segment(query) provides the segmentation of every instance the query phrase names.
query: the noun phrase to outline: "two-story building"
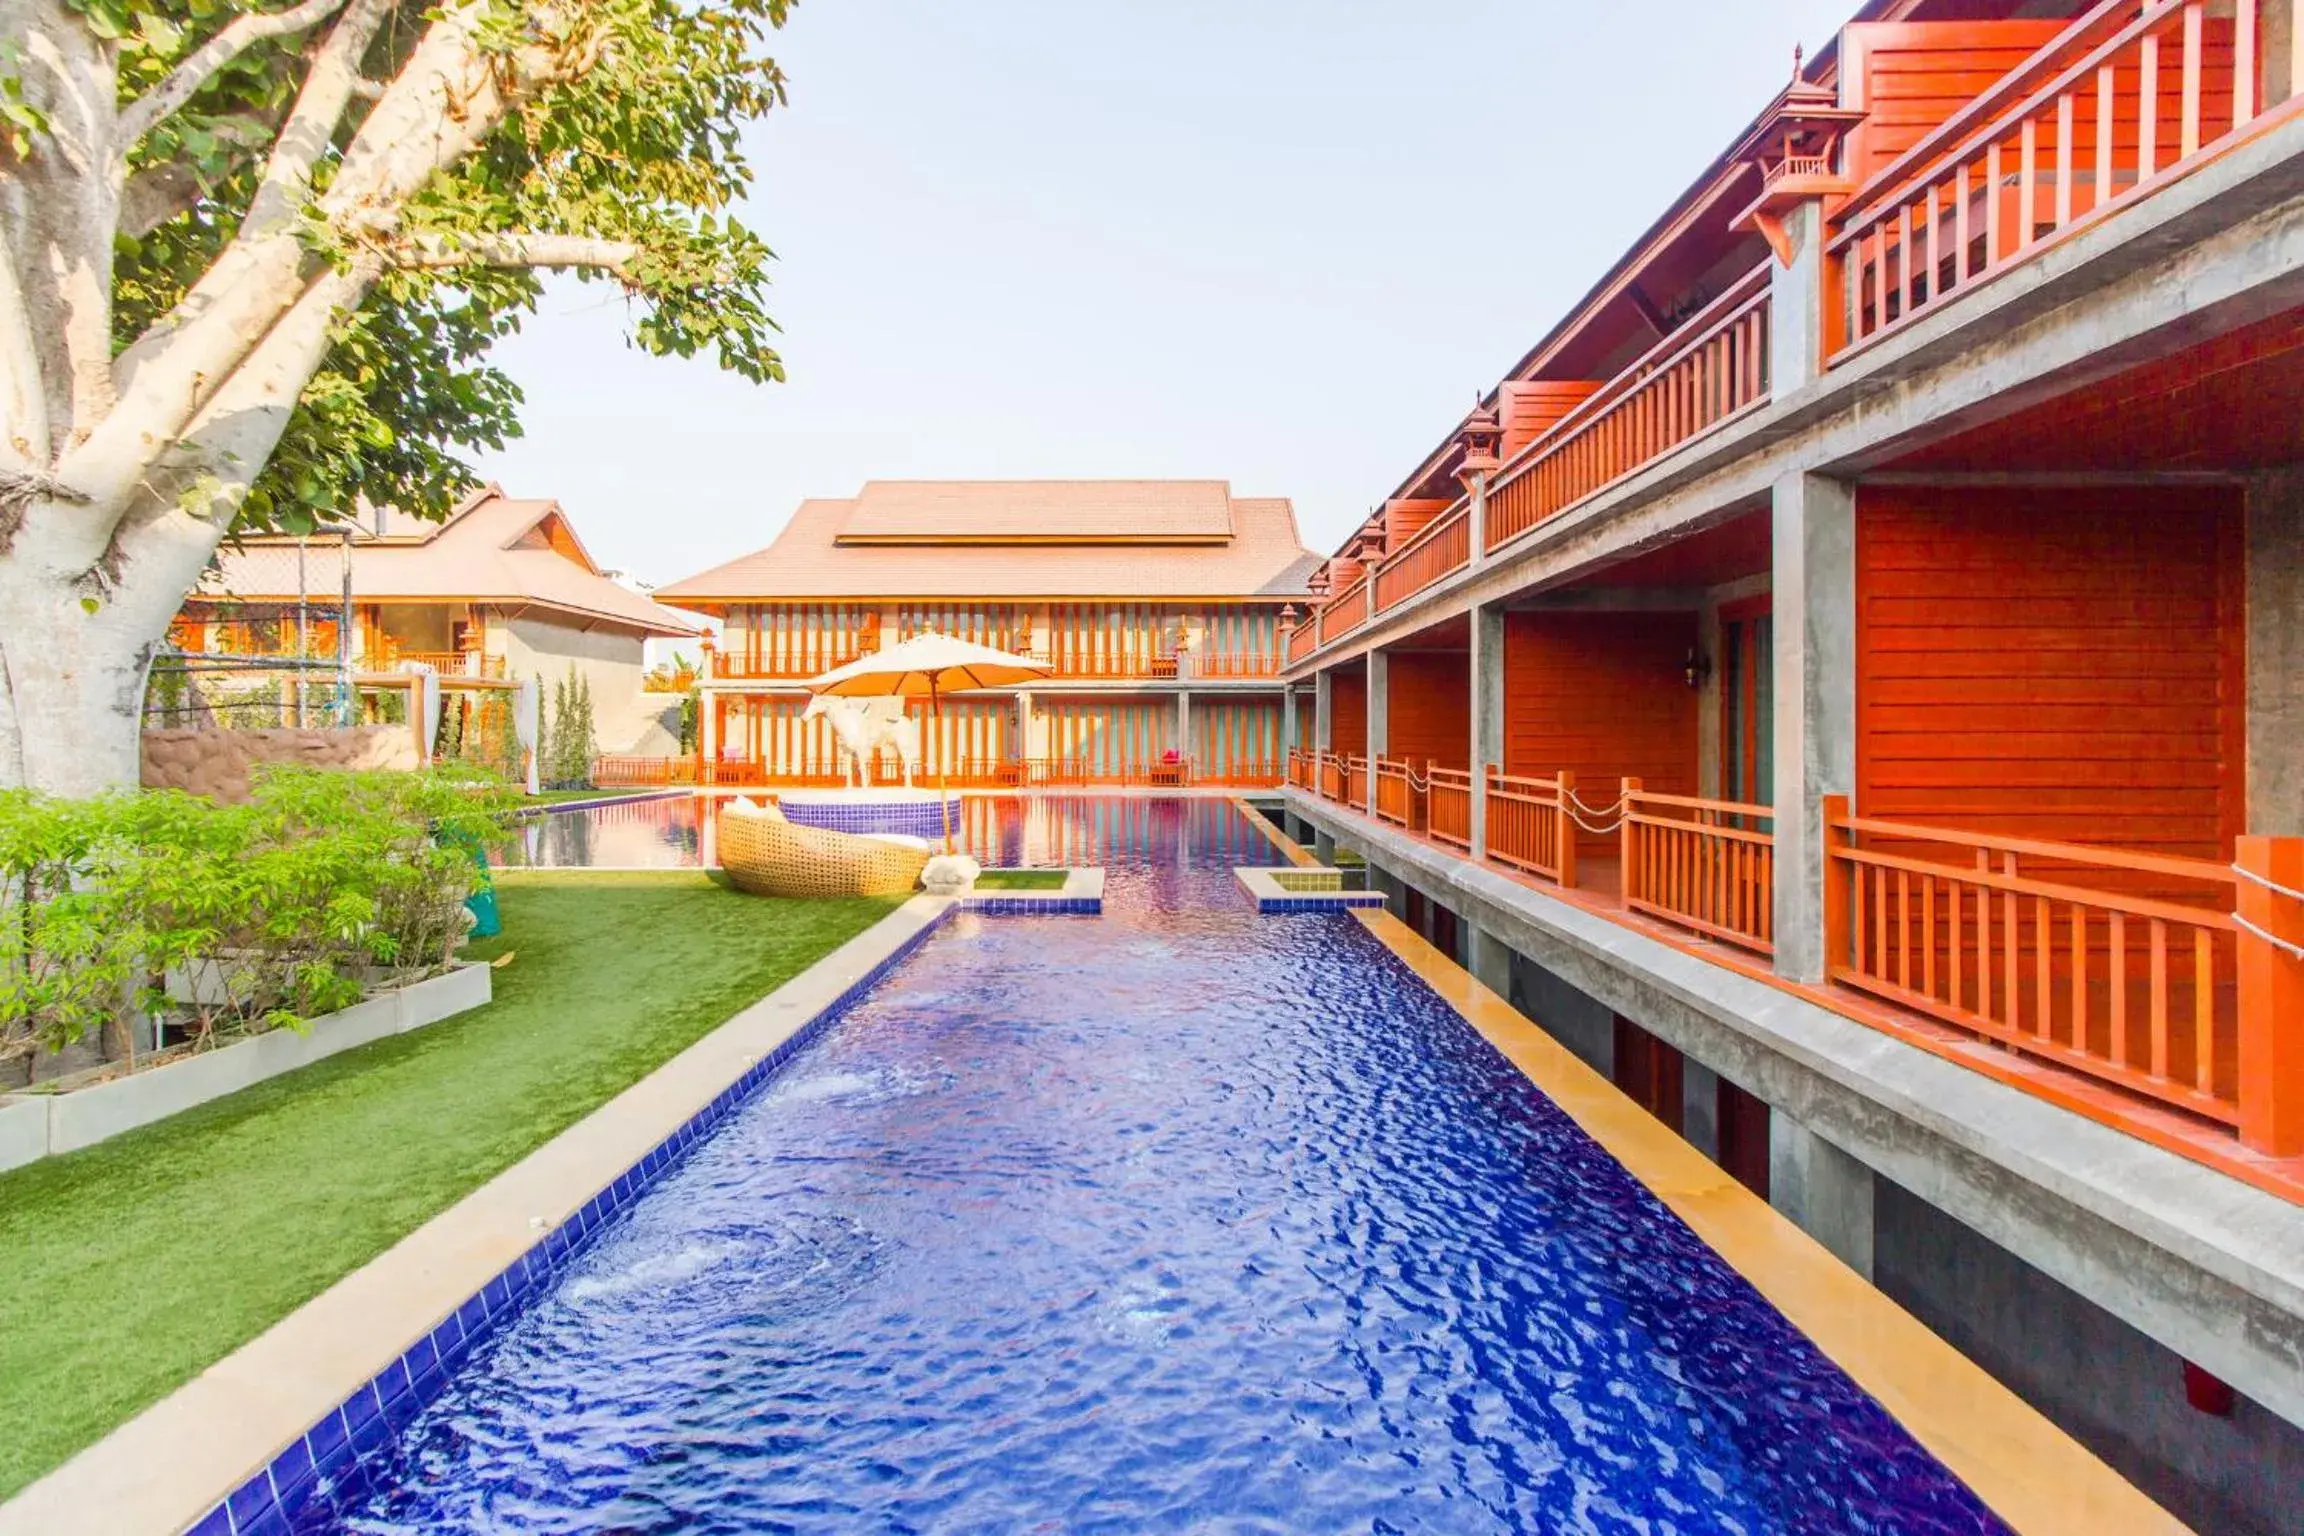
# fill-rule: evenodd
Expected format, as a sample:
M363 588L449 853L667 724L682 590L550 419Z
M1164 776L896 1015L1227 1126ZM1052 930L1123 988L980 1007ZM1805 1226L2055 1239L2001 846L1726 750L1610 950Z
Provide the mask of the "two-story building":
M705 678L698 778L721 785L835 783L843 768L828 722L802 719L809 699L802 681L896 641L930 630L1036 657L1050 664L1047 678L1013 690L957 694L943 703L941 729L923 742L927 770L960 785L1278 783L1290 726L1279 680L1287 627L1302 610L1317 557L1302 546L1287 499L1236 497L1225 482L1211 481L870 481L853 498L806 500L768 548L660 589L658 597L723 621Z
M1872 0L1397 486L1316 575L1318 610L1291 635L1288 674L1308 717L1286 802L1305 837L1362 852L1403 911L1669 1124L2203 1530L2304 1529L2304 498L2304 31L2289 0Z

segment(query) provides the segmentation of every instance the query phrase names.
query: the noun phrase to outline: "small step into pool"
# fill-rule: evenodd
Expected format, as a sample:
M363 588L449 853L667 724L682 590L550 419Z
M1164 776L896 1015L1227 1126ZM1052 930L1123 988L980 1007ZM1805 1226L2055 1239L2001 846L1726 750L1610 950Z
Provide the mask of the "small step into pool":
M1893 1532L1999 1531L1982 1504L1347 914L1260 921L1232 869L1273 862L1262 834L1226 802L985 802L1011 862L1102 864L1109 873L1103 918L954 917L627 1209L558 1281L464 1361L429 1408L297 1518L298 1530L355 1532Z

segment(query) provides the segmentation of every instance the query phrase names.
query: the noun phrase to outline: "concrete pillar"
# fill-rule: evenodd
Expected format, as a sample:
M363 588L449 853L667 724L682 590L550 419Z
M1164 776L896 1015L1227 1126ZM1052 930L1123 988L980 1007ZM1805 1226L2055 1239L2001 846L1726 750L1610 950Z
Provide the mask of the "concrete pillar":
M1369 888L1381 893L1386 898L1386 909L1395 917L1405 920L1407 913L1407 886L1400 878L1371 863L1367 867Z
M1313 746L1323 752L1333 751L1332 722L1332 675L1324 669L1314 677L1314 729Z
M1824 289L1825 233L1821 201L1807 201L1787 214L1783 229L1792 246L1790 266L1780 260L1772 264L1769 363L1771 394L1779 400L1814 382L1822 372L1826 297Z
M1718 1110L1718 1076L1693 1058L1683 1056L1682 1079L1681 1132L1685 1140L1716 1162L1719 1157Z
M1374 766L1377 759L1388 753L1389 656L1381 649L1369 651L1366 661L1367 674L1366 703L1367 740L1366 753L1370 766L1365 787L1367 798L1365 809L1373 817L1377 802L1377 777Z
M1189 761L1192 756L1191 711L1191 696L1188 690L1179 690L1177 697L1177 728L1176 749L1179 759Z
M1298 695L1295 686L1291 685L1282 692L1281 733L1281 753L1284 764L1286 759L1299 745L1298 714Z
M1612 1081L1614 1072L1615 1012L1550 971L1524 957L1515 956L1511 969L1513 988L1508 995L1517 1008L1594 1071Z
M1698 611L1698 654L1710 662L1710 671L1698 693L1698 795L1709 798L1722 798L1725 777L1722 758L1726 667L1719 602L1707 598Z
M1873 1172L1863 1163L1778 1111L1770 1115L1770 1203L1868 1281L1873 1274L1875 1183Z
M1487 485L1489 477L1484 473L1473 476L1468 486L1468 507L1467 520L1471 566L1477 567L1486 562Z
M1468 921L1462 926L1467 936L1469 952L1467 968L1480 983L1499 996L1509 999L1511 994L1513 951L1496 935L1480 925Z
M1475 607L1470 616L1470 711L1471 733L1469 760L1471 766L1470 821L1471 856L1475 860L1485 859L1488 848L1487 819L1487 768L1504 763L1505 688L1504 673L1504 616L1502 608L1492 604Z
M1794 473L1777 482L1773 492L1774 696L1775 902L1776 970L1790 980L1817 981L1823 975L1821 796L1853 793L1855 762L1855 499L1852 485L1819 476Z
M2293 465L2253 478L2247 490L2246 542L2247 670L2246 691L2246 822L2249 834L2279 836L2304 834L2304 466Z
M1028 761L1037 755L1034 750L1034 715L1032 695L1028 692L1020 690L1015 694L1017 729L1016 741L1017 745L1016 754L1019 760Z
M1312 845L1316 860L1321 866L1335 867L1336 845L1332 836L1315 828Z

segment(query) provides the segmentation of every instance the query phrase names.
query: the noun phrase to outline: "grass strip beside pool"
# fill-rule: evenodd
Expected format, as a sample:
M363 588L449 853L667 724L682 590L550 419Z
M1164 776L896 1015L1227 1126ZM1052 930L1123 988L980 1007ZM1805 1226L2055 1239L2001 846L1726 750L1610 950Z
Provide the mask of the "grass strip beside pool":
M506 932L471 953L516 958L495 975L495 1002L484 1009L347 1053L85 1151L0 1175L0 1286L11 1319L0 1340L0 1494L3 1499L243 1343L881 917L897 903L881 900L773 901L741 896L696 875L499 874Z
M1065 888L1071 872L1066 869L1041 869L986 870L981 873L973 885L976 891L1060 891Z

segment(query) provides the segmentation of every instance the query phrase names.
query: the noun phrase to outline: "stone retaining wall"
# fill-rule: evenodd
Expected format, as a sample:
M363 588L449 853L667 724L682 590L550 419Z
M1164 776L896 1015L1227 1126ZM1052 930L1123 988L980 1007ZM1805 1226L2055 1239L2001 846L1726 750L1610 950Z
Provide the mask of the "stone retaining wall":
M292 728L246 730L154 729L143 732L141 782L145 788L178 788L228 804L247 800L253 767L264 764L289 763L348 769L414 769L419 765L415 739L406 725L380 725L340 729Z

